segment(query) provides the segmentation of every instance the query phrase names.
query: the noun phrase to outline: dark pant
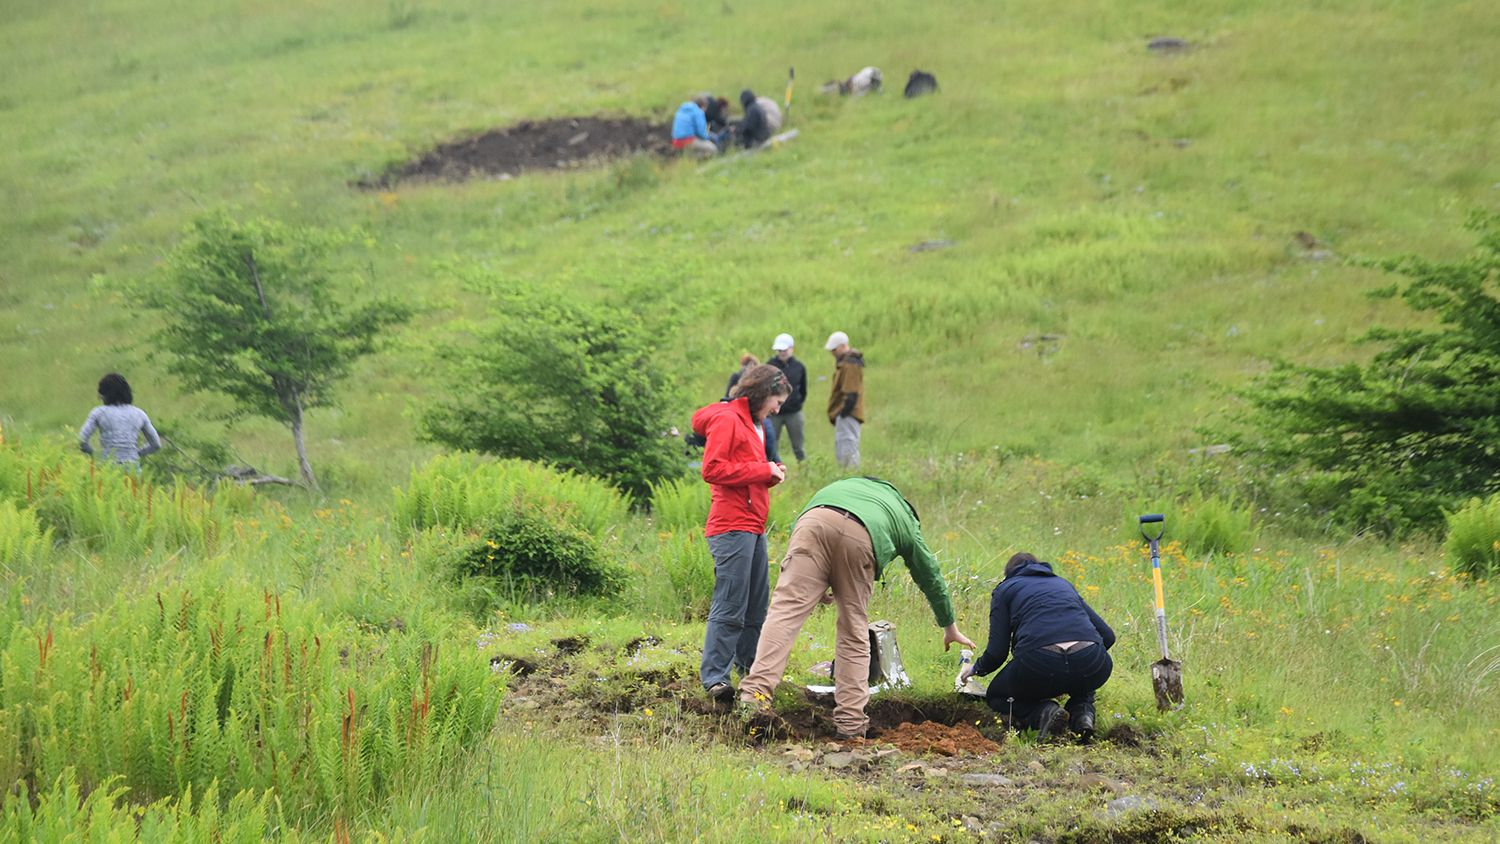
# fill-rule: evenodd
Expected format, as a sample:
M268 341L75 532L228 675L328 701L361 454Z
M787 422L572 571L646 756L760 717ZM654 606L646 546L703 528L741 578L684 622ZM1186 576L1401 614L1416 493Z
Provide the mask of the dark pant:
M996 712L1007 716L1014 727L1034 726L1033 720L1043 702L1062 694L1069 695L1068 710L1073 713L1086 706L1092 709L1096 690L1106 683L1112 672L1112 661L1105 647L1097 644L1065 655L1042 648L1015 655L998 673L987 689L987 703Z
M769 597L767 543L766 534L733 531L708 537L707 542L715 562L715 583L706 628L700 679L705 688L730 681L731 665L738 668L742 676L748 673L754 662L758 642L767 611Z

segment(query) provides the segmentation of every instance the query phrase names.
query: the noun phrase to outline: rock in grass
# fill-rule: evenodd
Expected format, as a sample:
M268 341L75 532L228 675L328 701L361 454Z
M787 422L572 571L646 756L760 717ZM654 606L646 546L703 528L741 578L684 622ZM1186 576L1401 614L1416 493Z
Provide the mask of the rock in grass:
M1100 788L1109 790L1117 794L1123 793L1126 787L1120 782L1098 773L1088 773L1080 777L1077 784L1082 788Z
M850 767L856 764L857 760L854 753L841 751L841 752L830 753L824 756L822 762L824 766L834 769L841 769Z
M804 762L810 762L816 757L817 753L813 749L802 746L794 746L787 749L784 753L784 755L794 760Z
M1183 39L1174 37L1159 37L1151 39L1147 46L1149 50L1156 52L1178 52L1183 51L1189 48L1189 42Z
M970 773L962 775L961 780L965 785L985 787L997 787L1014 785L1014 781L1004 775L992 773Z

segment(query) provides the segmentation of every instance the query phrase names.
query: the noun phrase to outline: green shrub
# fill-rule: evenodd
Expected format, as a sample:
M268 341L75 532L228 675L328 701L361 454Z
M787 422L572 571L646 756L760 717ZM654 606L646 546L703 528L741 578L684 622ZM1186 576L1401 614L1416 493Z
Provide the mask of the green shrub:
M554 510L518 507L498 516L476 534L457 559L457 573L464 578L480 578L531 601L585 595L610 596L618 593L626 583L627 572L594 537L573 524L564 514Z
M1470 496L1494 494L1500 484L1500 451L1493 447L1500 414L1493 396L1495 375L1500 369L1500 214L1477 214L1466 227L1478 235L1478 248L1465 259L1441 264L1413 256L1379 262L1378 267L1405 279L1373 293L1377 298L1397 298L1432 325L1418 328L1372 328L1361 339L1380 348L1367 363L1318 368L1283 361L1241 394L1250 407L1239 429L1222 432L1270 488L1290 489L1296 504L1310 506L1318 517L1357 530L1369 529L1391 535L1434 530L1441 512Z
M556 290L539 290L517 286L496 291L493 325L479 337L441 350L453 385L449 399L433 403L422 417L423 434L437 443L507 457L534 459L563 468L604 478L638 500L646 500L652 484L685 473L680 439L666 436L676 412L682 409L680 386L660 352L661 327L642 318L643 307L656 314L663 311L634 296L628 302L603 304L574 300ZM496 286L494 279L476 278L474 284Z
M467 532L493 522L497 516L521 507L545 508L602 540L629 517L629 505L615 488L600 480L522 460L496 460L472 454L461 453L437 457L413 472L407 487L395 491L395 519L398 530L406 537L437 526Z
M1213 496L1196 495L1181 507L1175 521L1175 535L1190 552L1203 555L1234 553L1244 553L1253 547L1255 537L1252 520L1252 507Z
M1448 533L1444 545L1445 557L1451 570L1478 579L1488 578L1500 573L1500 495L1494 495L1487 500L1471 499L1457 511L1446 515Z

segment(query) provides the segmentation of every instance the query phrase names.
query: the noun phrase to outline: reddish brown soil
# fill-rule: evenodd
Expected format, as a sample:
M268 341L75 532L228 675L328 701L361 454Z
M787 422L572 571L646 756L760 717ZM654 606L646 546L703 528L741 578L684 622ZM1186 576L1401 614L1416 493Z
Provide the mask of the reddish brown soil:
M932 720L919 723L904 723L879 735L877 740L881 743L894 745L902 750L915 754L934 754L951 757L962 754L983 755L1000 751L998 744L983 736L972 724L962 723L948 727Z
M569 169L602 160L620 158L644 152L664 154L670 153L670 126L635 117L590 116L537 121L530 121L441 144L406 163L394 167L377 179L359 184L366 188L388 188L399 182L411 180L435 180L458 181L474 178L500 178L518 175L524 171Z

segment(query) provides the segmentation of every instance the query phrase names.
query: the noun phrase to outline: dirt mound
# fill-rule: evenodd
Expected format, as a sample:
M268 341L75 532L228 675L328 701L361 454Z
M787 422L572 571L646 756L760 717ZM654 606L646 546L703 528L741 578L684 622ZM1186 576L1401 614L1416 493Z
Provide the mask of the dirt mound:
M964 754L982 755L1000 751L1000 745L985 737L972 724L964 723L948 726L932 721L917 723L905 723L880 734L877 739L880 743L891 744L904 751L915 754L935 754L949 757Z
M359 183L363 188L387 188L406 180L440 180L455 181L488 177L509 178L529 170L563 170L598 161L621 158L644 152L666 154L671 151L669 126L634 117L589 116L525 122L439 145L409 162L394 167L377 180Z

